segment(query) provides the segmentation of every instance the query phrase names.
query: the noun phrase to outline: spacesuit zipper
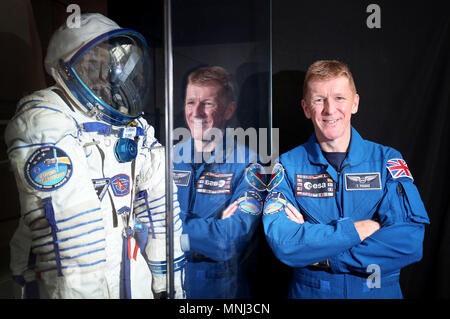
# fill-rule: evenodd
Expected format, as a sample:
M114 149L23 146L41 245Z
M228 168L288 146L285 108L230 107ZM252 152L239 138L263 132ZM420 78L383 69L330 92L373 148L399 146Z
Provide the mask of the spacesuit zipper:
M192 171L192 177L191 181L189 197L188 214L191 213L192 213L193 205L195 201L194 196L195 198L197 178L196 173L197 175L197 170L194 165L190 164Z
M350 166L350 164L348 164L344 165L339 171L337 171L338 176L337 179L336 192L339 192L340 190L340 176L342 172L345 167Z
M336 192L336 200L339 211L339 214L340 218L343 218L343 206L342 208L343 202L343 192L341 192L341 204L340 206L337 197L337 193L340 192L340 186L341 174L345 167L350 166L350 164L345 164L338 172L337 170L338 177L337 175Z

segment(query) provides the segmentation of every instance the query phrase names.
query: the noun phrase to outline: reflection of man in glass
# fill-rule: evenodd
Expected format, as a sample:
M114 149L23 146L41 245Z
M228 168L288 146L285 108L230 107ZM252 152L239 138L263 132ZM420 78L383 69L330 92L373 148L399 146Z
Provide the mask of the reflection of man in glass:
M265 189L256 183L252 187L247 181L246 174L259 174L258 164L249 164L256 162L256 155L243 146L228 141L225 132L227 122L232 116L236 108L236 103L233 96L233 89L228 72L221 67L205 67L190 74L186 90L185 107L185 116L192 137L187 141L176 145L174 153L174 178L178 188L178 198L181 208L181 215L184 223L182 246L187 258L185 286L187 298L248 298L248 289L242 270L248 244L252 237L259 222L262 203L261 190ZM214 131L215 137L211 136Z

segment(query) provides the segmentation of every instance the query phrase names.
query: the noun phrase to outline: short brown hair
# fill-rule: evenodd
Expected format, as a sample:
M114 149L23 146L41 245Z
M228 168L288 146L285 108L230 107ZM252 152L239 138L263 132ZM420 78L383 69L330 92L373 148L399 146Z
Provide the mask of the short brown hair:
M313 63L308 69L305 76L303 87L303 98L305 98L307 91L307 86L310 81L315 80L326 80L342 76L347 77L349 81L350 86L353 92L356 93L356 88L352 74L349 68L345 63L335 60L320 60Z
M203 85L213 84L217 84L222 87L221 94L220 94L226 103L229 103L235 100L234 93L234 89L231 77L229 73L225 68L218 66L211 66L209 67L203 67L196 70L189 75L188 80L188 84Z

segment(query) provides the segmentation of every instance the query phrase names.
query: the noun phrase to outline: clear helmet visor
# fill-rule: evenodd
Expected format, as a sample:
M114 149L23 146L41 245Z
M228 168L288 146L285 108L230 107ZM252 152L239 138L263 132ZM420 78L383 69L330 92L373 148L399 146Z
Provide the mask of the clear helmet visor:
M147 48L140 38L132 34L119 34L111 37L91 48L77 59L72 66L79 78L95 97L114 110L124 115L132 117L137 116L143 111L144 107L148 104L150 97L151 74L149 53Z

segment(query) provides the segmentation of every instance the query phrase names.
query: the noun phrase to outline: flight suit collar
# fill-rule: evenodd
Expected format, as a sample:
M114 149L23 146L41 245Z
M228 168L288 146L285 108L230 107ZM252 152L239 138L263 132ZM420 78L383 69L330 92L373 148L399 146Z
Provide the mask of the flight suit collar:
M365 141L363 139L356 130L351 126L351 138L349 147L347 155L345 159L342 164L343 166L347 164L351 166L357 165L363 161L365 157L364 145ZM315 133L313 133L306 144L306 149L308 153L308 158L311 164L315 164L327 166L334 171L334 169L327 161L323 154L319 144L316 137Z

